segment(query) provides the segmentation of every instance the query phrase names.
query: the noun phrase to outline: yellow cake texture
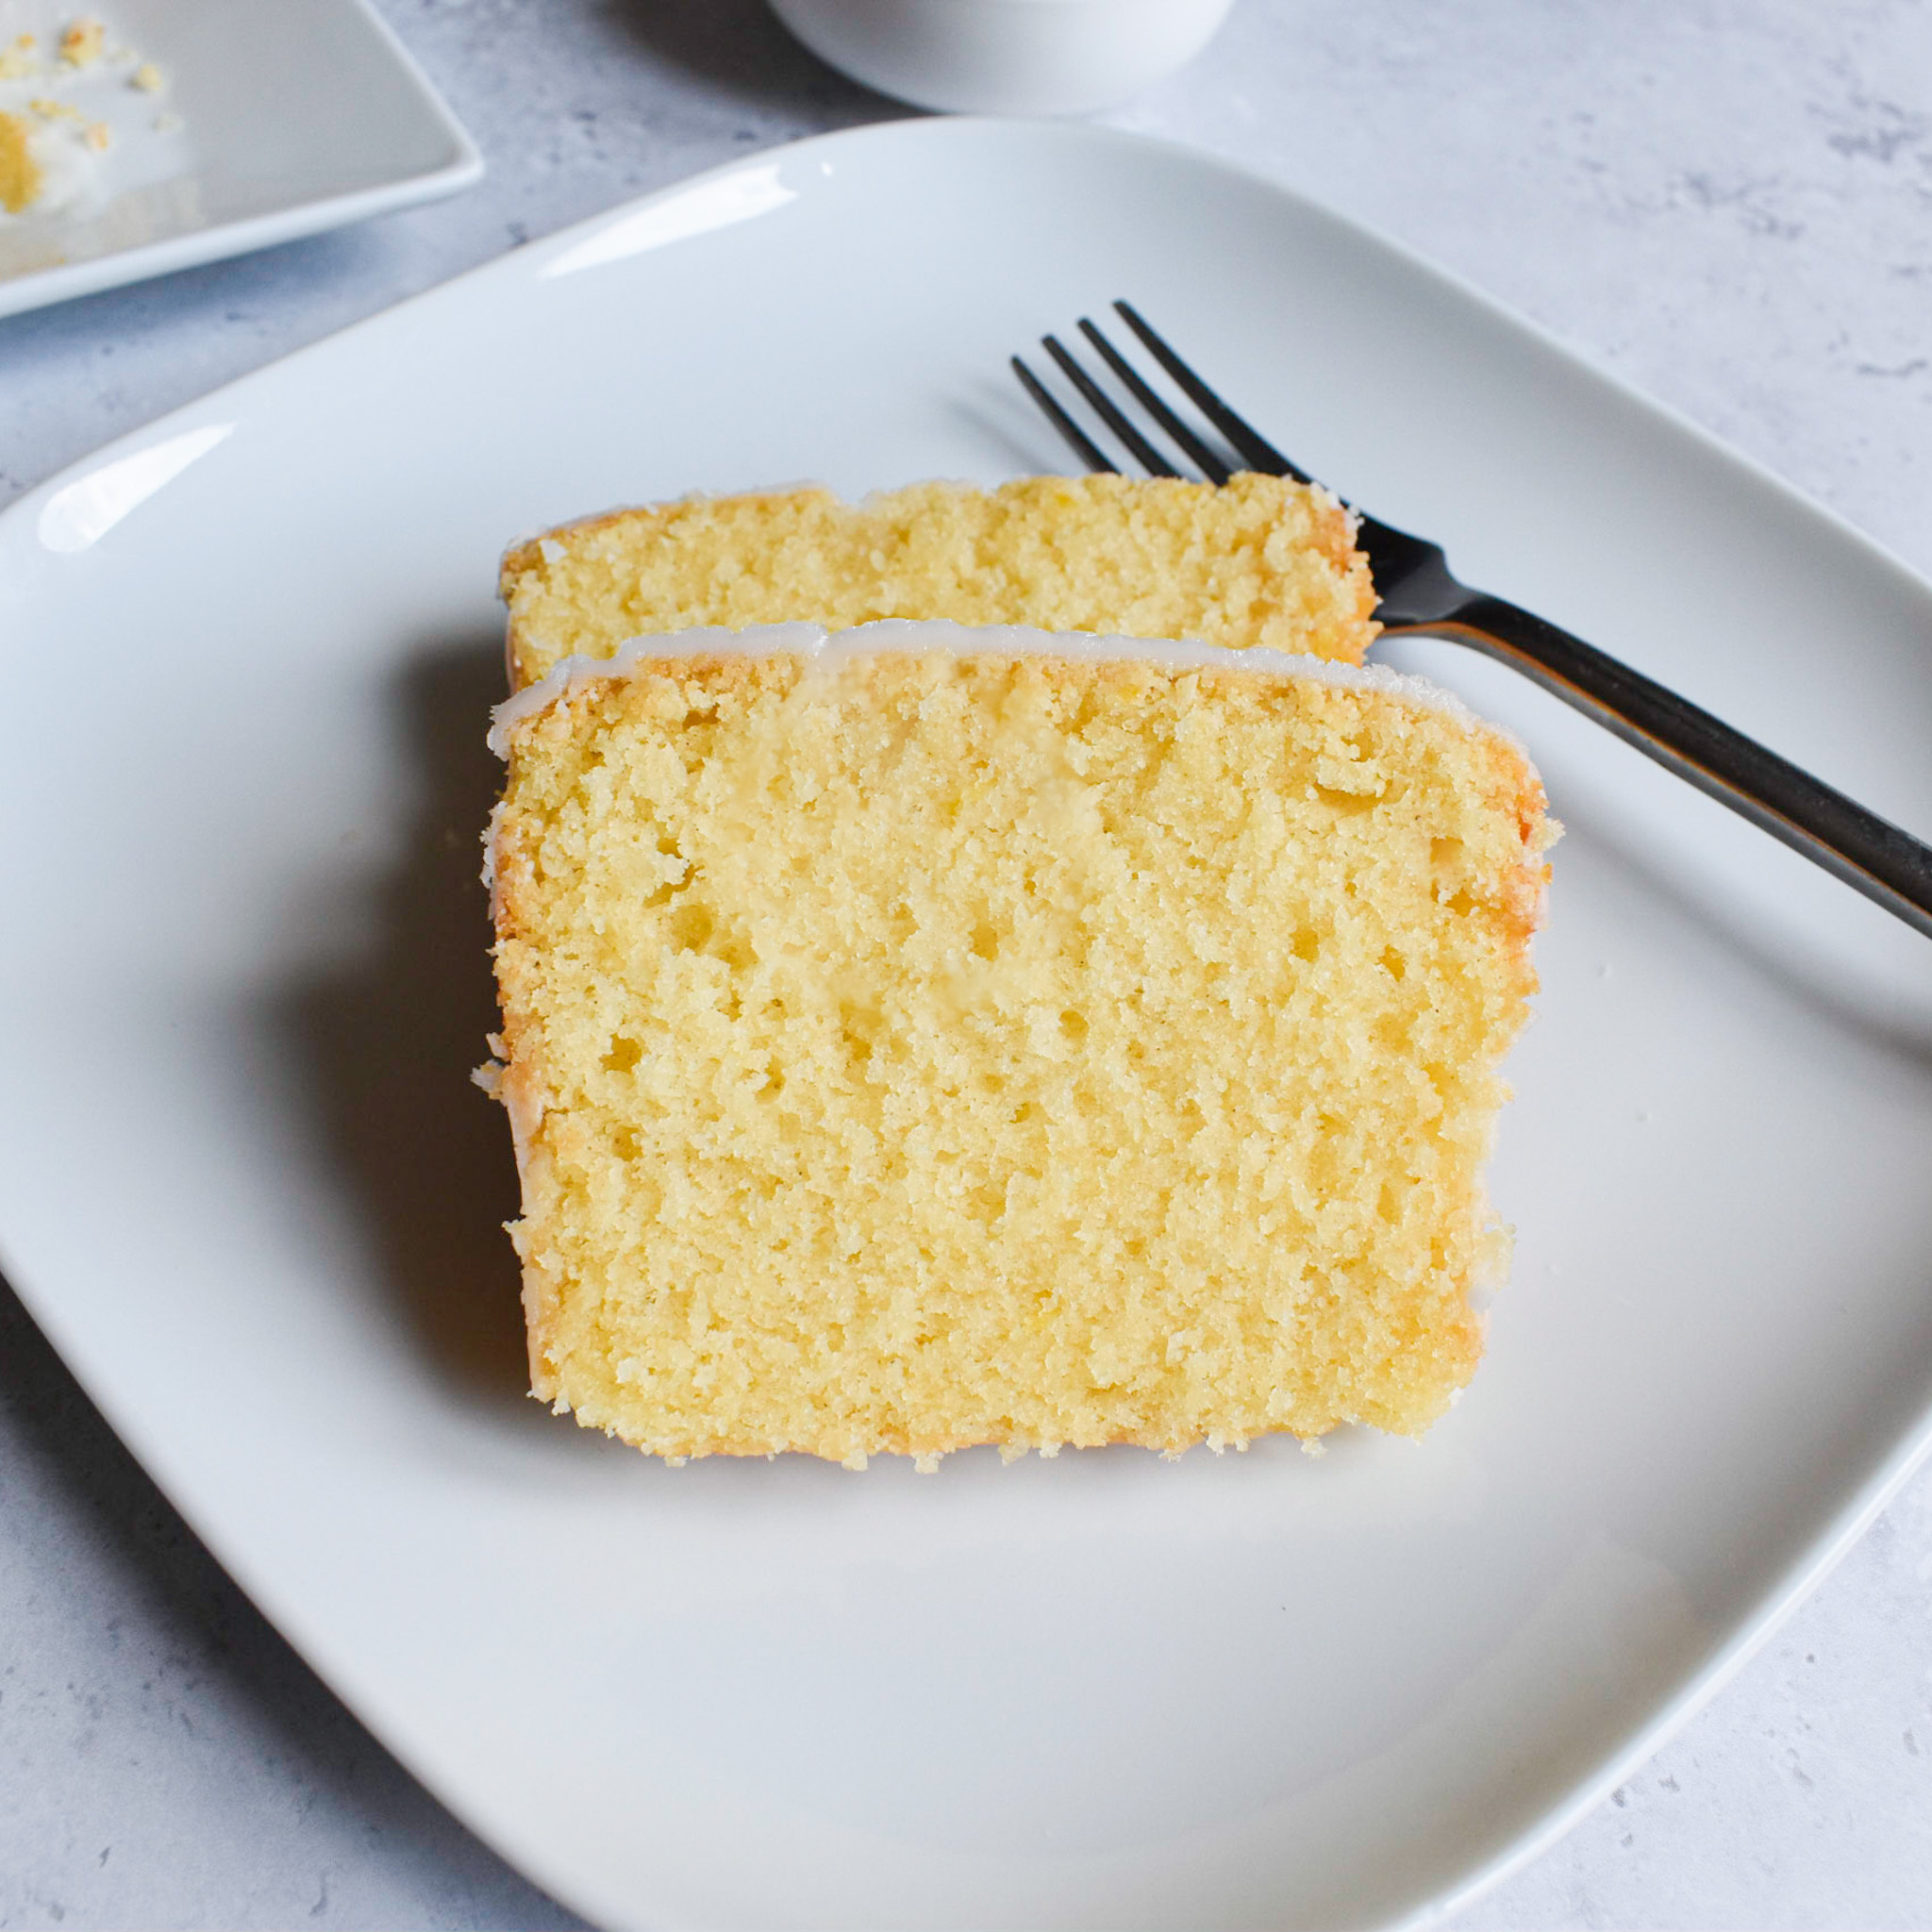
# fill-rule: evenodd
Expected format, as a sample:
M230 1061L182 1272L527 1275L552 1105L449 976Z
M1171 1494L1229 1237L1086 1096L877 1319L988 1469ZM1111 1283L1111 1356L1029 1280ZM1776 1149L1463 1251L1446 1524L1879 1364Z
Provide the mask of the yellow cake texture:
M988 491L943 482L918 485L848 505L823 488L694 499L598 516L514 547L504 560L501 590L509 608L508 654L514 688L540 679L566 656L608 657L629 638L710 626L739 628L803 619L837 629L881 619L935 619L1273 649L1357 664L1374 635L1374 591L1346 509L1325 491L1280 478L1242 475L1224 486L1109 476L1024 478Z
M493 736L508 774L491 837L503 1025L490 1079L509 1108L522 1177L521 1255L535 1393L662 1457L801 1451L858 1466L870 1456L1132 1442L1167 1452L1359 1422L1419 1435L1470 1379L1482 1346L1471 1295L1502 1257L1481 1175L1504 1092L1497 1067L1526 1016L1547 839L1541 785L1517 744L1416 681L1300 658L949 625L882 624L828 639L812 626L634 641L610 659L569 662L501 708Z

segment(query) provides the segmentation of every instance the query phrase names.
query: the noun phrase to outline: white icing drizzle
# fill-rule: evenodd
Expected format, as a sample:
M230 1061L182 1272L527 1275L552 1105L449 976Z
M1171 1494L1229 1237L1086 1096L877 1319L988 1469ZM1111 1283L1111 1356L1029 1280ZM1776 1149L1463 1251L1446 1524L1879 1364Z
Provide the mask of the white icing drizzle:
M1154 641L1083 633L1056 633L1022 626L971 627L949 622L891 619L830 633L819 624L796 623L737 630L713 626L628 640L608 658L565 658L546 675L493 708L488 742L498 757L507 758L512 728L587 683L632 677L666 659L725 656L796 655L826 669L870 655L943 652L960 656L1039 657L1078 662L1137 660L1174 670L1204 669L1254 674L1383 692L1446 714L1466 727L1483 730L1515 743L1509 734L1474 717L1459 698L1426 679L1376 665L1357 666L1264 648L1241 650L1188 641Z
M507 800L500 799L491 809L483 838L484 857L480 874L482 883L489 891L491 902L490 910L492 923L496 922L501 909L501 897L496 862L499 839Z

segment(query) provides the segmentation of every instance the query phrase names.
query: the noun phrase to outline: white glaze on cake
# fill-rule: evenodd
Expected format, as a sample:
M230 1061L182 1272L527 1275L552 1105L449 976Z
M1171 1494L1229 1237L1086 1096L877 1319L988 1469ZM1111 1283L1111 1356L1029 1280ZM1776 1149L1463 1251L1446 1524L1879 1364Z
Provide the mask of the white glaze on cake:
M1042 631L1024 626L970 627L946 621L888 619L832 633L817 624L799 623L740 630L707 628L630 639L608 658L565 658L545 676L494 708L488 742L499 757L508 757L509 729L586 683L634 676L672 658L797 655L827 669L867 655L946 652L960 656L1042 657L1076 661L1138 660L1174 670L1203 669L1303 679L1331 686L1381 691L1447 714L1464 725L1491 732L1515 744L1510 735L1475 718L1458 697L1427 680L1377 665L1356 666L1261 648L1240 650L1200 642Z

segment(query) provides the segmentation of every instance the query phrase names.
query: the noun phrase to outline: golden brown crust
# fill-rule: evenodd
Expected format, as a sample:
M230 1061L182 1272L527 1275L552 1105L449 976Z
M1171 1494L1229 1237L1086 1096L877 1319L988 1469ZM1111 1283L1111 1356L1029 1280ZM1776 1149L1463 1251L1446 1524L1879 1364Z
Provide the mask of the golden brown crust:
M816 486L801 489L742 491L724 497L697 494L660 503L621 506L575 519L512 543L504 553L499 569L499 598L508 604L520 580L545 566L542 546L545 542L577 543L604 533L643 523L665 528L720 504L820 504L841 511L847 508L829 488Z

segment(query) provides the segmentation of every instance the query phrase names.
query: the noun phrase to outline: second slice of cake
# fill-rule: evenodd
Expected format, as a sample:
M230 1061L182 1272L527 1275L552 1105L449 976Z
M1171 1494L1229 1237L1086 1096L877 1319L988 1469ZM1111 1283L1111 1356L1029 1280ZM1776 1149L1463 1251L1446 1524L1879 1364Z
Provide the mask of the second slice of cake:
M1514 743L1415 680L1259 653L886 623L828 638L815 626L636 641L608 662L571 661L501 708L495 737L510 773L492 835L506 1098L517 1137L533 1388L582 1420L663 1456L799 1450L856 1463L875 1453L1133 1441L1166 1450L1359 1421L1418 1434L1471 1376L1482 1345L1469 1291L1498 1256L1481 1174L1504 1091L1497 1065L1525 1017L1547 841L1540 783Z
M631 637L710 626L743 628L801 619L837 629L883 619L947 620L973 625L1017 625L1067 632L1189 639L1236 648L1259 646L1357 664L1376 633L1374 591L1347 510L1326 491L1286 478L1241 474L1224 485L1102 475L1025 477L986 491L960 484L924 482L846 504L822 487L694 498L612 512L556 529L513 547L502 563L501 589L509 610L508 652L513 687L536 681L567 656L608 657Z

